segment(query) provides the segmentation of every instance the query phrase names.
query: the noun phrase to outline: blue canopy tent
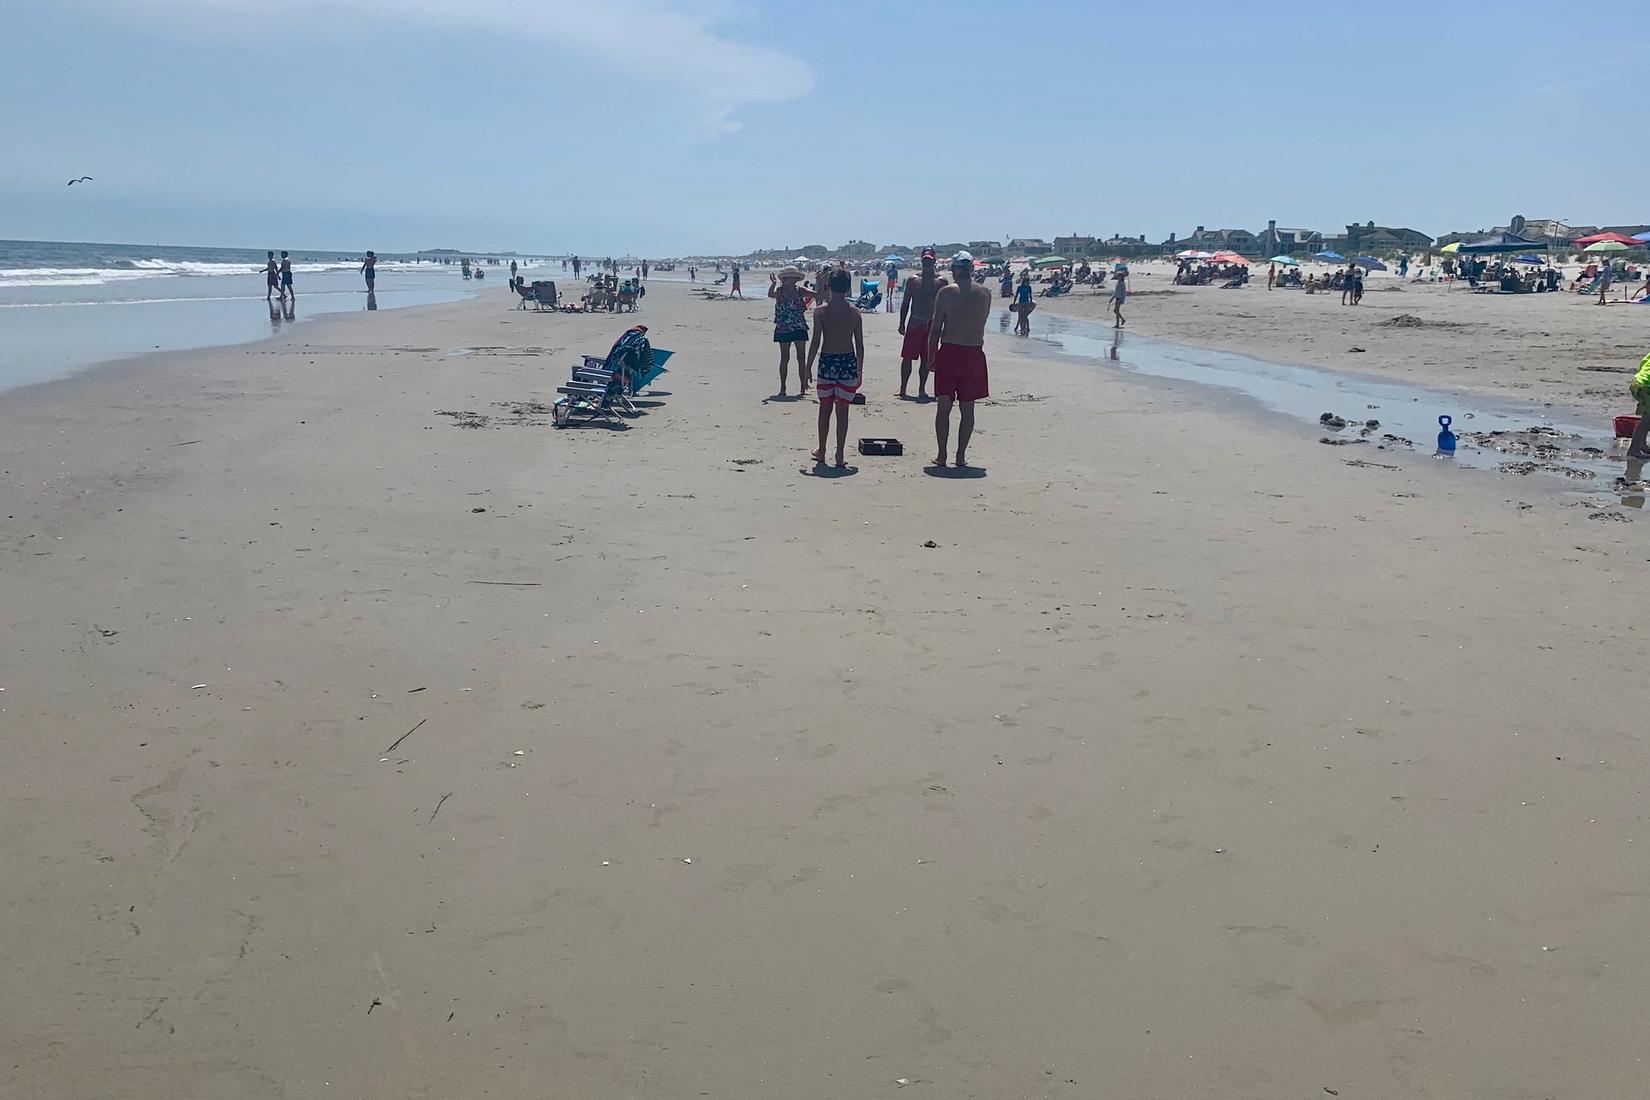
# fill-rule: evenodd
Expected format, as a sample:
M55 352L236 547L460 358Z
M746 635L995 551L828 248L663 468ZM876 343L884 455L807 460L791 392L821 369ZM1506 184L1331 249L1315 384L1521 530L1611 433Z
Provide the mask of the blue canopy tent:
M1513 252L1530 252L1543 249L1544 244L1510 232L1498 234L1479 240L1460 244L1459 252L1465 254L1487 254Z

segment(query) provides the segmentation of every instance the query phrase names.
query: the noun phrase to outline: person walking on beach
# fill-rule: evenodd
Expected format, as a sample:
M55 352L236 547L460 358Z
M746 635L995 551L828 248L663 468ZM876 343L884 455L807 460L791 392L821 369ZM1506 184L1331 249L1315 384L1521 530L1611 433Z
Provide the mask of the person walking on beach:
M279 271L273 250L267 252L266 273L266 301L270 301L279 290Z
M1274 262L1269 268L1267 288L1269 290L1273 289L1276 282L1277 272L1277 266Z
M886 268L885 312L894 313L894 302L897 290L898 274L898 267L893 261L889 261Z
M375 287L375 274L376 256L372 250L367 250L360 270L364 277L369 295L373 294Z
M1114 317L1114 328L1122 328L1126 323L1121 311L1127 296L1126 282L1128 275L1127 269L1120 266L1114 274L1114 284L1111 294L1111 304Z
M1342 274L1342 294L1341 305L1356 304L1352 299L1354 288L1354 276L1355 268L1354 264L1349 264Z
M737 297L743 300L743 296L741 286L741 273L739 265L735 264L732 268L731 281L731 285L729 295L730 299Z
M1015 299L1012 308L1017 315L1016 334L1029 337L1030 332L1029 317L1035 306L1029 268L1022 270L1015 293Z
M1601 265L1599 277L1599 298L1597 304L1602 306L1606 304L1607 295L1614 280L1613 266L1610 262L1606 261Z
M862 315L849 298L851 278L846 269L832 272L829 282L831 300L815 311L815 331L808 352L804 377L813 374L817 359L818 448L811 454L817 464L824 465L828 433L833 411L836 418L835 468L844 469L849 410L863 379L864 348Z
M575 279L580 278L581 264L580 256L574 255L571 260L573 272Z
M281 288L281 295L283 299L290 297L295 300L295 296L292 267L288 252L283 249L279 266L279 272Z
M511 281L512 285L516 281L518 274L518 267L516 259L512 259L510 262L510 269Z
M990 289L973 281L973 258L967 251L957 252L950 261L954 285L942 286L936 294L928 340L938 404L935 423L938 448L934 466L946 467L950 412L954 401L961 406L955 464L958 469L967 467L966 452L973 430L975 402L989 396L987 362L983 350L984 330L992 305Z
M806 314L809 296L800 286L804 274L793 265L770 277L770 285L767 296L774 301L774 342L780 346L780 361L781 397L787 393L788 367L793 347L796 353L799 376L799 395L806 395L810 384L808 367L804 360L804 350L809 338Z
M930 247L922 249L919 274L907 278L901 305L898 331L904 338L901 351L900 383L897 397L908 398L908 385L913 359L919 362L919 401L927 398L927 384L932 365L929 336L937 293L947 284L945 279L936 275L936 259L934 249Z
M1650 355L1646 355L1641 361L1640 367L1629 386L1630 394L1635 400L1638 416L1638 422L1631 437L1626 457L1631 460L1650 460Z

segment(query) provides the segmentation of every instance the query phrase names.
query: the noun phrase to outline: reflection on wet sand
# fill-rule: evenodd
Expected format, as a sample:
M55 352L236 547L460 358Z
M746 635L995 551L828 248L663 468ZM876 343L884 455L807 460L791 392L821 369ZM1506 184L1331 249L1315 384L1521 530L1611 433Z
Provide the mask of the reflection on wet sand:
M1647 489L1644 478L1645 459L1628 458L1624 473L1616 486L1623 505L1640 509L1645 508Z
M375 291L369 289L366 302L366 309L370 311L376 311L378 308Z

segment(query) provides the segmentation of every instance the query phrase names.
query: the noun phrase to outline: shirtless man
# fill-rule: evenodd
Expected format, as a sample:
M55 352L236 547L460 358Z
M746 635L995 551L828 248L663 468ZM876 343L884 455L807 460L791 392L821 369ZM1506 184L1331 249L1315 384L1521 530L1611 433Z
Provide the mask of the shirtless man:
M279 289L279 268L273 252L268 250L266 268L266 301L270 301Z
M907 278L900 311L899 333L904 336L898 397L905 399L913 360L920 360L918 399L927 397L926 387L931 365L930 330L935 308L936 294L948 284L944 278L935 276L936 264L934 249L924 248L921 254L921 273Z
M850 407L863 379L864 348L862 315L849 298L851 278L846 269L832 272L828 280L829 300L814 312L815 328L806 363L806 374L814 377L819 402L818 429L818 449L811 453L817 464L824 465L828 431L833 411L837 417L836 431L835 468L845 469L845 445Z
M984 329L993 305L990 289L973 281L973 258L965 251L954 254L950 266L955 285L941 287L935 295L932 322L928 335L928 356L933 365L937 406L936 429L938 452L933 465L946 467L950 412L954 399L961 407L955 467L966 468L966 452L974 424L974 402L989 396L987 364L983 349Z

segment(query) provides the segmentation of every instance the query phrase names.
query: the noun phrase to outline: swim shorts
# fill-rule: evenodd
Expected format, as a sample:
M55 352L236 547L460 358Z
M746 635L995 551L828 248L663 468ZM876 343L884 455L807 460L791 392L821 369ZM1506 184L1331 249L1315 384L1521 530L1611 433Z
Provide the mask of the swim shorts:
M920 360L926 353L931 326L929 321L912 321L907 324L901 351L901 358L905 360Z
M834 402L850 405L861 384L860 367L856 356L851 353L823 353L818 358L814 383L820 404Z
M989 397L987 361L982 347L942 344L937 350L933 364L934 396L939 397L951 397L964 402L972 402Z
M806 343L809 338L809 331L805 324L799 329L783 330L776 328L773 339L775 343L801 342Z
M285 286L291 287L293 283L293 277L292 272L288 271L281 274L281 281L284 287Z

